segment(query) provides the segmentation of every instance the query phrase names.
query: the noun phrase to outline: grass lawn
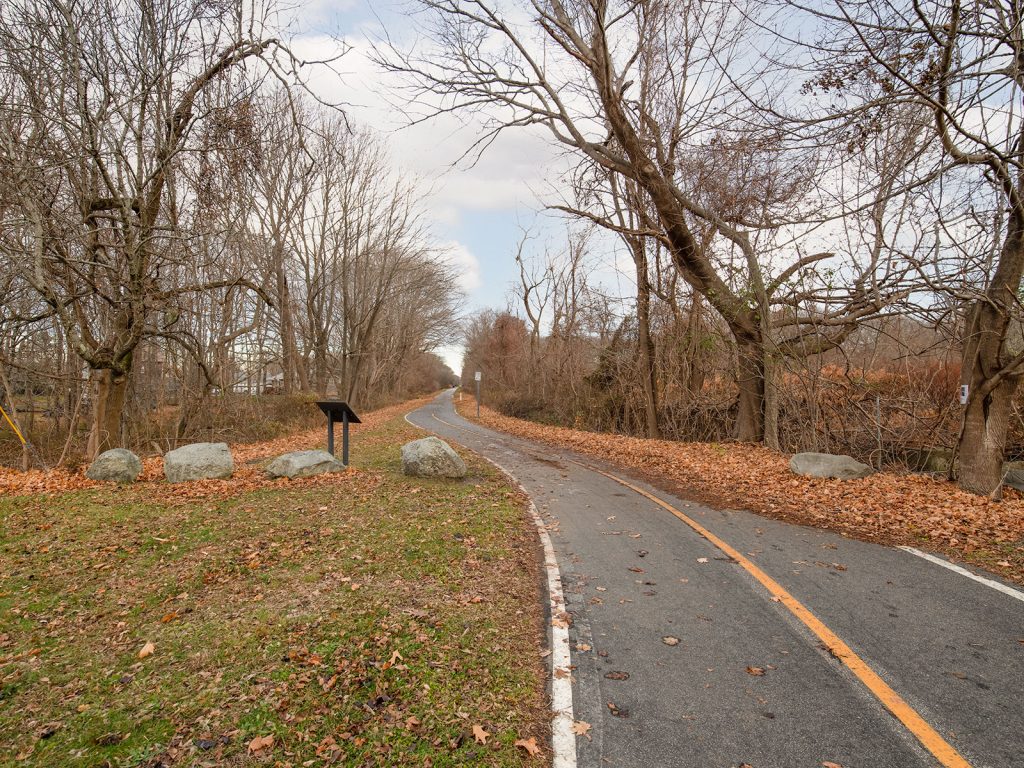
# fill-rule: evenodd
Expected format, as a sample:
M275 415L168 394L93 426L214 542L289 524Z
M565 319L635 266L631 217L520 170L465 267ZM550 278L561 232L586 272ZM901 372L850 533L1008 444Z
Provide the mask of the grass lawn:
M521 500L492 468L468 456L471 475L465 482L446 482L407 478L400 471L398 445L423 435L398 417L357 435L353 448L354 469L341 480L177 486L173 491L163 482L0 498L0 765L19 766L368 766L541 765L547 762L548 715L545 699L536 543ZM544 749L534 757L515 741L532 739Z

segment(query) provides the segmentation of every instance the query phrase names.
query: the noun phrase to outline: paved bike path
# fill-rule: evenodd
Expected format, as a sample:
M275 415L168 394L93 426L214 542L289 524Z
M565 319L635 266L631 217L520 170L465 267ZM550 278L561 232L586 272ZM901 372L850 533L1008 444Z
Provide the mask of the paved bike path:
M720 548L649 498L601 473L626 474L590 458L493 431L458 417L448 393L408 416L411 422L499 463L523 485L546 521L562 574L571 625L574 718L591 724L589 735L576 738L578 766L665 766L799 768L833 764L848 768L912 768L945 764L880 701L785 605ZM630 478L628 483L667 502L727 543L779 584L852 649L936 734L974 768L1024 767L1024 602L900 550L851 540L832 533L778 522L740 511L716 511L669 495Z

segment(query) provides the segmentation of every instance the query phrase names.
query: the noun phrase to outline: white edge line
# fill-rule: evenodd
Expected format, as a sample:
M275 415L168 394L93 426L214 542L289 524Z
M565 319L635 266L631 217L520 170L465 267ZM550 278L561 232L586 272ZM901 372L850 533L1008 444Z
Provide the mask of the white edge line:
M994 580L985 578L974 573L967 569L952 563L942 558L924 552L908 546L900 546L899 549L907 552L978 582L1018 600L1024 601L1024 593Z
M574 720L571 683L571 660L568 627L556 625L553 620L550 624L551 638L551 709L553 716L551 724L553 757L552 768L573 768L577 765L575 737L572 731ZM550 536L534 503L525 489L511 472L487 457L476 454L497 468L528 500L528 510L537 529L544 553L544 562L552 620L564 613L566 609L561 577ZM423 431L431 431L409 420L411 412L404 417L408 423ZM564 670L563 677L556 675L558 669Z

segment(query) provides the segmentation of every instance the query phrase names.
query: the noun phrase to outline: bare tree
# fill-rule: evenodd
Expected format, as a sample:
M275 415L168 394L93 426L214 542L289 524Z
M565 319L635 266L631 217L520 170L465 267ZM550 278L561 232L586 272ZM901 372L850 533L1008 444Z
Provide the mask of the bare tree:
M862 3L821 3L793 6L810 16L819 30L816 41L802 41L799 56L810 50L818 65L817 75L808 83L807 92L828 94L828 105L813 116L835 120L848 134L871 135L899 108L912 108L932 119L929 133L921 137L920 160L908 168L901 184L920 189L936 178L942 181L937 231L946 242L922 268L922 276L934 294L948 293L964 308L962 383L970 389L959 440L959 483L964 489L983 494L995 493L1002 482L1002 465L1013 400L1024 372L1024 352L1019 341L1019 294L1024 265L1024 122L1022 118L1024 41L1021 31L1021 8L1016 2L964 2L960 0L906 3L874 0ZM997 247L975 249L966 262L946 258L943 252L964 246L971 230L955 207L972 212L986 207L985 197L995 197L989 241ZM974 179L985 180L990 194L978 194Z
M772 277L765 249L778 247L772 239L782 225L793 221L793 203L814 169L786 160L785 134L745 108L746 91L754 89L746 39L751 8L734 4L709 4L691 0L668 2L599 2L534 0L528 22L514 22L486 0L421 0L431 26L431 44L423 53L381 52L380 59L389 69L409 75L424 94L442 105L436 111L463 109L481 112L492 126L480 146L507 128L540 125L584 162L602 170L595 178L618 178L635 185L646 226L629 234L658 239L681 276L724 319L736 344L738 403L734 435L741 440L761 440L764 434L765 386L773 289L784 287L795 273L808 269L830 254L810 252L797 257ZM813 355L835 347L865 318L877 313L888 299L887 292L869 290L863 273L842 302L834 301L814 323L798 323L775 346ZM605 215L579 207L574 212L608 226Z
M133 369L134 355L143 339L162 328L162 313L177 297L205 287L166 280L192 247L179 228L175 170L181 156L195 145L199 125L211 115L210 90L248 61L270 61L282 45L262 30L263 19L231 4L182 4L166 0L140 0L136 3L14 0L0 9L0 77L5 93L1 176L15 193L9 208L13 221L0 236L0 249L47 305L74 350L91 369L93 386L90 456L120 442L122 412Z

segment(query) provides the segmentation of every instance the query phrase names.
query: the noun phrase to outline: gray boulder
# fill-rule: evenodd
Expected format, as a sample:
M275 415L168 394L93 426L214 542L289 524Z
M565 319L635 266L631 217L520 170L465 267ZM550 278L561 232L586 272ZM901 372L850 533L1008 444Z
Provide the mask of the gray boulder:
M845 480L863 478L875 473L872 468L846 455L835 455L820 453L808 452L796 454L790 459L790 470L797 474L814 477L841 479Z
M140 458L131 451L121 448L115 448L102 453L91 463L86 472L86 476L92 480L122 483L134 483L142 471L142 464Z
M223 479L231 477L234 467L231 453L226 443L195 443L167 452L164 457L164 471L168 482L175 483L204 479Z
M1004 463L1004 476L1003 481L1004 485L1011 487L1015 489L1024 491L1024 462L1015 462Z
M908 448L904 456L910 468L914 471L933 473L946 473L953 459L953 454L952 450L941 448Z
M325 473L342 472L346 469L345 465L329 453L321 450L311 450L309 451L296 451L283 454L274 459L266 468L266 474L272 478L297 478L308 477Z
M406 443L401 449L403 472L407 475L425 477L462 478L467 475L466 464L448 444L434 436Z

